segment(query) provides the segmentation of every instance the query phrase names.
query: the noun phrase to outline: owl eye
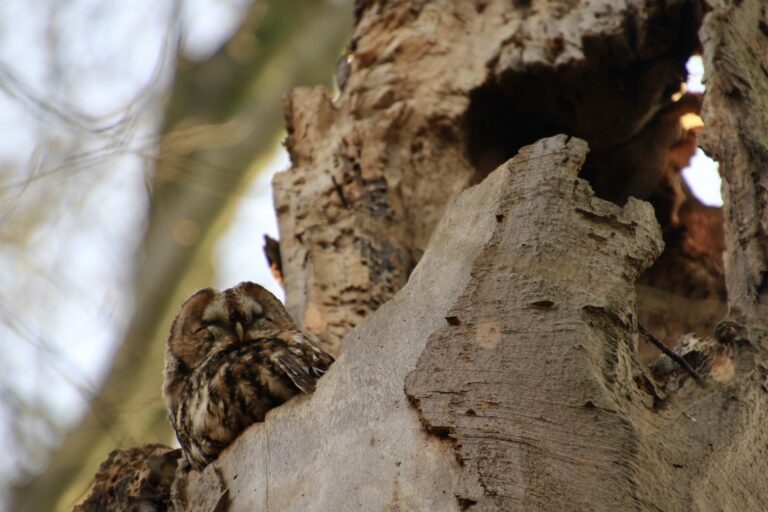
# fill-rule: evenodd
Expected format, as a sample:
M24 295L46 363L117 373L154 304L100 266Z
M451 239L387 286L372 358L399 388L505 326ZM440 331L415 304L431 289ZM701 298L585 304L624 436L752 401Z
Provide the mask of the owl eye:
M217 322L209 321L203 321L203 322L199 324L199 326L194 329L193 334L197 334L204 331L209 328L214 326L221 327L221 323Z
M193 330L193 334L198 336L198 339L202 339L206 342L210 342L214 341L216 337L214 332L209 328L213 326L213 324L207 323L203 323Z

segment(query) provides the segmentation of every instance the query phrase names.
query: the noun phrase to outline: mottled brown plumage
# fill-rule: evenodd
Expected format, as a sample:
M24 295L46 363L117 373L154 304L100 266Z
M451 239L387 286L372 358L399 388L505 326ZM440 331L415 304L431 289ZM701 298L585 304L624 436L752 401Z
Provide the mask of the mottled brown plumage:
M169 510L171 486L181 452L159 444L151 444L135 448L112 451L106 461L102 463L97 473L89 496L80 504L74 507L73 512L160 512Z
M280 301L264 288L254 283L244 282L223 292L210 288L199 291L185 302L173 323L167 347L164 380L164 396L170 419L186 457L195 468L200 469L210 462L244 430L253 423L263 421L267 412L300 392L313 393L317 380L333 362L333 358L321 350L315 337L297 328Z

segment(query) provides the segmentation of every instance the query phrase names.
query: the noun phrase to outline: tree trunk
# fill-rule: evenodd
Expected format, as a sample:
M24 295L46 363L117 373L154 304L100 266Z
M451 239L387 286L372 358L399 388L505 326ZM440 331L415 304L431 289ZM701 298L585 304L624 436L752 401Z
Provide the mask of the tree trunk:
M705 6L693 1L576 3L479 0L475 2L359 1L357 29L350 46L351 75L335 103L321 89L297 90L288 101L289 148L294 167L274 179L289 311L340 357L312 396L290 401L248 430L209 467L177 482L176 500L188 510L385 510L764 510L768 492L764 487L767 407L765 357L765 188L760 170L768 161L765 120L768 20L760 0ZM668 165L682 111L673 97L689 55L704 50L710 87L705 101L706 147L719 158L724 177L726 265L722 266L722 214L682 192L679 173ZM667 358L650 368L638 361L639 319L666 338L688 329L718 338L682 343L675 348L695 377ZM662 302L667 295L683 299L681 308L695 308L698 299L718 302L727 289L729 316L712 329L726 309L714 306L699 318Z

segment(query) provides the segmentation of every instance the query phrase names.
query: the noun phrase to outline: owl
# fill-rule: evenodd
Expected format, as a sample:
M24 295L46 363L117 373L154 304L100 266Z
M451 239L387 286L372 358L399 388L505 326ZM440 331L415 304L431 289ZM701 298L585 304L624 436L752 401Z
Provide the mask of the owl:
M74 507L73 512L141 511L146 512L161 512L171 509L171 488L181 451L158 444L152 444L124 450L115 450L110 453L106 461L102 463L94 479L90 495L80 504Z
M300 393L312 393L318 380L335 360L319 348L319 341L312 335L298 329L280 301L262 286L249 282L243 282L222 292L209 288L198 291L185 302L173 323L166 350L163 393L170 420L186 458L195 469L200 469L209 463L244 430L253 423L263 421L268 411Z

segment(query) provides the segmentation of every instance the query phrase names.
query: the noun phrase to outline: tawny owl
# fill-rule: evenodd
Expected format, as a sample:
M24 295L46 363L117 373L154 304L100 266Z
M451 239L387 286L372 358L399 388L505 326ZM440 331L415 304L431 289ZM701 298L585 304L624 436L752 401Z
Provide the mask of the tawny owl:
M74 507L73 512L93 512L124 511L161 512L171 509L171 488L181 451L158 444L152 444L124 450L114 450L101 465L95 477L91 492L82 503Z
M267 412L300 392L312 394L318 379L333 362L333 358L320 349L318 340L312 335L298 329L280 301L262 286L249 282L243 282L221 293L213 288L201 289L185 302L173 323L167 346L163 392L171 423L186 457L194 468L200 469L210 462L244 430L253 423L263 421Z

